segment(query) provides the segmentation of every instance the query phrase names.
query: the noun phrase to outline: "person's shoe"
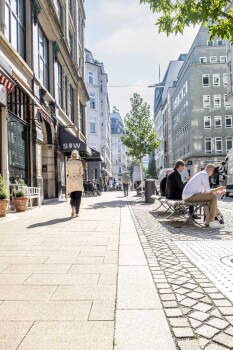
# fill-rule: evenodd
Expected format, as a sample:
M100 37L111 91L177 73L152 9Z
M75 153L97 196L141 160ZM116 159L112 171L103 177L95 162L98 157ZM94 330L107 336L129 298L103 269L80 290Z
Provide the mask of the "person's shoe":
M223 228L221 224L216 220L215 221L211 221L209 224L209 227L214 229L218 229Z
M75 212L74 214L74 208L72 208L71 217L74 217Z
M79 217L79 214L77 213L76 212L75 217Z
M194 219L201 219L201 217L195 214L193 214L192 217Z

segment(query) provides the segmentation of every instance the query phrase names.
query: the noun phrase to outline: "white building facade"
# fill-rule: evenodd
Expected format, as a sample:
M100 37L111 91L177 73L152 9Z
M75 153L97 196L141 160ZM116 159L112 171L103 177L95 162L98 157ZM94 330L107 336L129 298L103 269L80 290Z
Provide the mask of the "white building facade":
M86 84L90 99L88 104L87 113L87 126L88 144L90 148L98 152L100 156L98 160L88 162L88 179L100 179L101 176L106 181L111 175L111 139L110 116L109 102L107 86L108 81L108 77L104 69L104 64L94 59L92 53L87 49L85 50L86 56Z
M127 171L127 148L122 142L121 138L124 134L124 127L123 120L118 110L117 110L114 106L113 111L110 115L111 121L111 134L112 156L112 178L121 181L121 180L123 173Z

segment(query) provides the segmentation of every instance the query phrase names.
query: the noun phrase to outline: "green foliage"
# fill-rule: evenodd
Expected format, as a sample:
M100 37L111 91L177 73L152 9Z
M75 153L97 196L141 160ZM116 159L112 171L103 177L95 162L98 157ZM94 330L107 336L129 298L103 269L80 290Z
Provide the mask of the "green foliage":
M131 100L131 111L126 116L124 120L125 124L125 134L122 138L122 142L128 149L128 155L132 157L137 161L141 162L142 158L150 153L159 146L159 142L160 142L157 138L157 134L154 130L154 123L150 117L150 108L148 104L144 102L140 95L135 92Z
M8 198L8 190L4 180L1 174L0 175L0 199L4 199Z
M225 12L225 8L229 4L227 0L139 0L141 5L143 3L148 3L152 12L160 14L156 24L159 28L159 32L164 32L168 35L172 33L176 34L179 33L183 33L185 27L193 25L197 25L203 23L206 27L208 24L211 41L216 36L233 42L233 8L229 7Z
M156 176L156 167L155 162L154 160L150 160L148 166L146 173L146 177L149 178L150 178L154 179Z
M25 184L24 180L22 179L21 178L18 182L18 186L16 187L15 185L13 188L13 197L24 197L25 195L23 188L23 187Z
M132 179L134 167L135 165L139 165L139 161L135 160L136 159L131 159L128 164L128 167L129 175Z

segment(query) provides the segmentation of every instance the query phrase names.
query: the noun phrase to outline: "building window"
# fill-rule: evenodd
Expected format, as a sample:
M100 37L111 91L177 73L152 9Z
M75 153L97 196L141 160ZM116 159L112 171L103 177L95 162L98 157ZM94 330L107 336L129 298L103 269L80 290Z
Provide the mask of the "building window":
M58 61L56 62L55 63L55 97L58 104L62 107L63 107L62 94L62 67Z
M205 86L209 86L209 74L203 74L202 77L202 86L207 87Z
M232 115L226 115L225 118L225 127L228 128L232 128Z
M217 63L217 56L210 56L210 63Z
M26 38L25 29L25 1L23 0L6 0L5 7L5 19L6 29L5 34L7 39L21 56L24 60L25 58L25 36Z
M219 39L217 41L217 45L219 46L223 46L224 45L224 41Z
M70 53L71 58L74 59L74 39L72 34L71 33L70 31L69 34L69 39Z
M39 47L38 46L39 60L39 78L41 83L48 89L49 87L49 70L48 47L48 41L41 28L39 27L38 33L39 33L38 43Z
M222 128L222 117L220 116L215 116L214 119L214 123L215 129L220 128Z
M211 127L211 116L204 116L204 129L210 129Z
M215 152L218 153L222 153L222 137L216 137L215 140Z
M94 76L93 72L88 72L88 83L90 84L94 84Z
M83 135L85 135L85 118L84 111L84 107L81 102L79 102L80 116L80 129Z
M203 95L203 107L205 108L209 108L210 106L210 95Z
M94 93L90 93L89 95L90 99L89 101L89 105L91 109L95 109L95 94Z
M224 94L224 106L226 107L230 107L230 105L227 98L227 94Z
M220 74L213 74L213 86L220 86Z
M69 102L70 118L73 123L74 123L74 90L71 85L70 83L70 97Z
M233 137L226 137L226 152L228 152L233 146Z
M228 74L227 73L223 73L223 84L224 86L228 86Z
M205 140L205 153L208 154L212 153L212 149L211 138L209 137L207 138L205 138L204 142Z
M218 108L221 107L221 95L213 95L214 103L214 107Z
M207 57L200 57L199 59L200 63L207 63Z
M96 123L93 119L91 122L90 120L90 133L96 133Z
M220 56L220 62L222 63L226 63L227 61L227 57L225 56Z
M68 79L66 75L65 78L65 104L64 106L66 114L68 114Z
M207 41L207 46L214 46L214 41L208 40Z
M121 167L118 168L119 175L121 175Z
M62 6L60 0L56 0L55 3L56 10L60 25L62 26Z

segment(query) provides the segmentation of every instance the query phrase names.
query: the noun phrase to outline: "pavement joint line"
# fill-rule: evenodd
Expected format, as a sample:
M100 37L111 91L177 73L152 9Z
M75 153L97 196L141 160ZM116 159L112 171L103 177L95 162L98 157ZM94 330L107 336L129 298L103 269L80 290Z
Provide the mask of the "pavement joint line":
M148 213L148 209L142 208L138 202L137 206L131 206L131 213L137 229L139 238L144 249L150 270L151 268L153 257L146 252L144 248L150 246L153 252L157 256L160 267L157 271L160 271L166 274L166 270L170 260L166 259L168 255L172 258L174 258L177 264L179 260L180 269L184 272L184 276L188 274L189 277L185 279L176 278L175 281L179 280L181 289L183 284L191 283L197 287L193 288L202 291L202 293L198 292L194 292L195 293L204 295L200 299L204 297L211 297L208 292L201 288L201 283L206 283L213 284L190 260L185 256L183 252L178 250L174 242L178 237L180 241L191 239L185 236L186 231L181 233L181 237L174 236L166 232L168 224L164 225L162 232L161 225L157 231L155 226L159 226L158 221ZM209 313L215 312L213 313L219 312L219 308L214 304L214 300L212 299L210 304L198 299L197 303L201 303L200 307L201 309L202 304L211 305L211 307L208 311L204 312L202 317L206 318L206 323L214 318L214 315ZM189 321L189 315L191 316L195 312L201 312L195 309L196 302L188 313L189 314L182 316L187 319L196 337L200 336L195 331L195 329ZM208 333L208 338L203 337L206 343L204 347L208 346L216 335L216 332L215 335L210 337ZM202 232L196 235L197 237L193 235L192 240L203 239ZM229 238L226 233L221 238L226 240L229 239L233 239L232 234ZM158 293L161 299L160 290L157 285L158 283L156 279L155 283ZM222 318L229 326L229 323L225 317L220 314ZM168 284L172 287L172 278L168 279ZM223 330L219 330L218 334L224 334ZM161 253L158 254L158 249L161 248ZM152 276L155 281L153 272L151 269ZM222 294L222 299L229 300L223 296ZM147 240L147 244L145 244L145 236ZM210 307L205 306L204 309L208 309ZM222 347L226 345L221 343ZM174 289L173 293L177 294ZM150 229L148 229L148 225L150 225ZM152 252L148 248L148 252ZM157 261L156 257L153 261ZM177 337L175 337L177 343ZM170 328L172 330L171 325Z

